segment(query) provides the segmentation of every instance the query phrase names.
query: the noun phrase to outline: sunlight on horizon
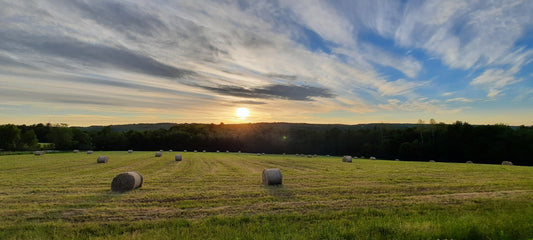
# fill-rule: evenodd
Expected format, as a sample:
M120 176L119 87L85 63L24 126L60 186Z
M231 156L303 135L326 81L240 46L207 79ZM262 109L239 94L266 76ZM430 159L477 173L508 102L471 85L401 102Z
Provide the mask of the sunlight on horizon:
M240 119L245 119L250 115L250 111L246 108L237 108L236 112L236 116Z

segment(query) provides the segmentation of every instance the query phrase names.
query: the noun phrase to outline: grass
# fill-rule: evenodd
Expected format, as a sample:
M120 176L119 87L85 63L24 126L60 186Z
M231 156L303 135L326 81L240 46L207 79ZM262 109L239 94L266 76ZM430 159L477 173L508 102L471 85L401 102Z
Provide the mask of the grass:
M341 157L322 157L312 158L283 155L264 155L229 153L164 152L162 157L156 158L153 152L135 152L129 154L125 152L65 153L46 154L42 156L24 155L0 156L0 239L533 239L533 167L449 163L407 162L354 159L354 163L343 163ZM110 185L114 176L125 171L136 171L144 175L143 187L123 194L111 193ZM264 168L280 168L283 175L283 187L261 186L261 173ZM107 164L96 164L96 158L101 155L110 156ZM174 154L183 154L182 162L174 161Z

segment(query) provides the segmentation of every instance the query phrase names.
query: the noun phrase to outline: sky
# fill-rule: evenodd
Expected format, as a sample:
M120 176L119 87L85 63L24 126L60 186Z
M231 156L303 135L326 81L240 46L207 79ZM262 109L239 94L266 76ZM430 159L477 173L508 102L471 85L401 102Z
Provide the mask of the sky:
M411 1L349 0L209 1L199 0L165 1L31 0L20 1L0 0L0 124L65 123L76 126L166 122L179 123L218 123L279 122L339 124L378 123L414 123L419 120L451 123L459 121L477 124L533 125L533 0L476 1L460 0ZM246 118L236 116L236 108L249 108L250 115Z

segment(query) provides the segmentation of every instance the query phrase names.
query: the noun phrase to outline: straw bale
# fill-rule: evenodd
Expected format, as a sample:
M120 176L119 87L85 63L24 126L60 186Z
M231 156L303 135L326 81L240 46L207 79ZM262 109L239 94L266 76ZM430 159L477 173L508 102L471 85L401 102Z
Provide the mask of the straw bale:
M351 163L352 161L352 157L347 155L342 158L342 162L347 162Z
M109 157L107 156L99 156L97 159L97 163L107 163L109 161Z
M112 181L111 186L111 190L115 192L124 192L132 190L141 187L143 183L143 179L142 175L137 172L133 171L129 171L131 172L126 172L118 174Z
M282 183L282 175L280 169L276 168L272 169L264 169L262 173L262 181L263 185L281 185Z

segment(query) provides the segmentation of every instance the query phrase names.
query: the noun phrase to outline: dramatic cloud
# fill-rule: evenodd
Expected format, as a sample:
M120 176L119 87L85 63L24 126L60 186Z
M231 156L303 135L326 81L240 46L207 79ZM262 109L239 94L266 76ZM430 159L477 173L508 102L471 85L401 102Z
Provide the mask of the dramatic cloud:
M65 116L101 116L102 121L113 119L136 122L157 121L189 121L208 122L233 121L234 109L240 106L252 107L250 121L294 121L327 122L326 116L338 122L378 121L395 118L416 120L425 116L455 120L467 112L488 114L484 110L498 111L498 106L514 105L524 107L531 104L533 43L533 2L525 0L472 1L361 0L291 1L120 1L116 0L86 1L81 0L61 1L34 0L20 1L0 0L0 93L0 102L12 113L18 106L24 110L26 118L33 121L54 121ZM40 117L47 106L53 106L44 120ZM17 121L22 118L6 119L2 121ZM480 115L469 119L486 119Z

